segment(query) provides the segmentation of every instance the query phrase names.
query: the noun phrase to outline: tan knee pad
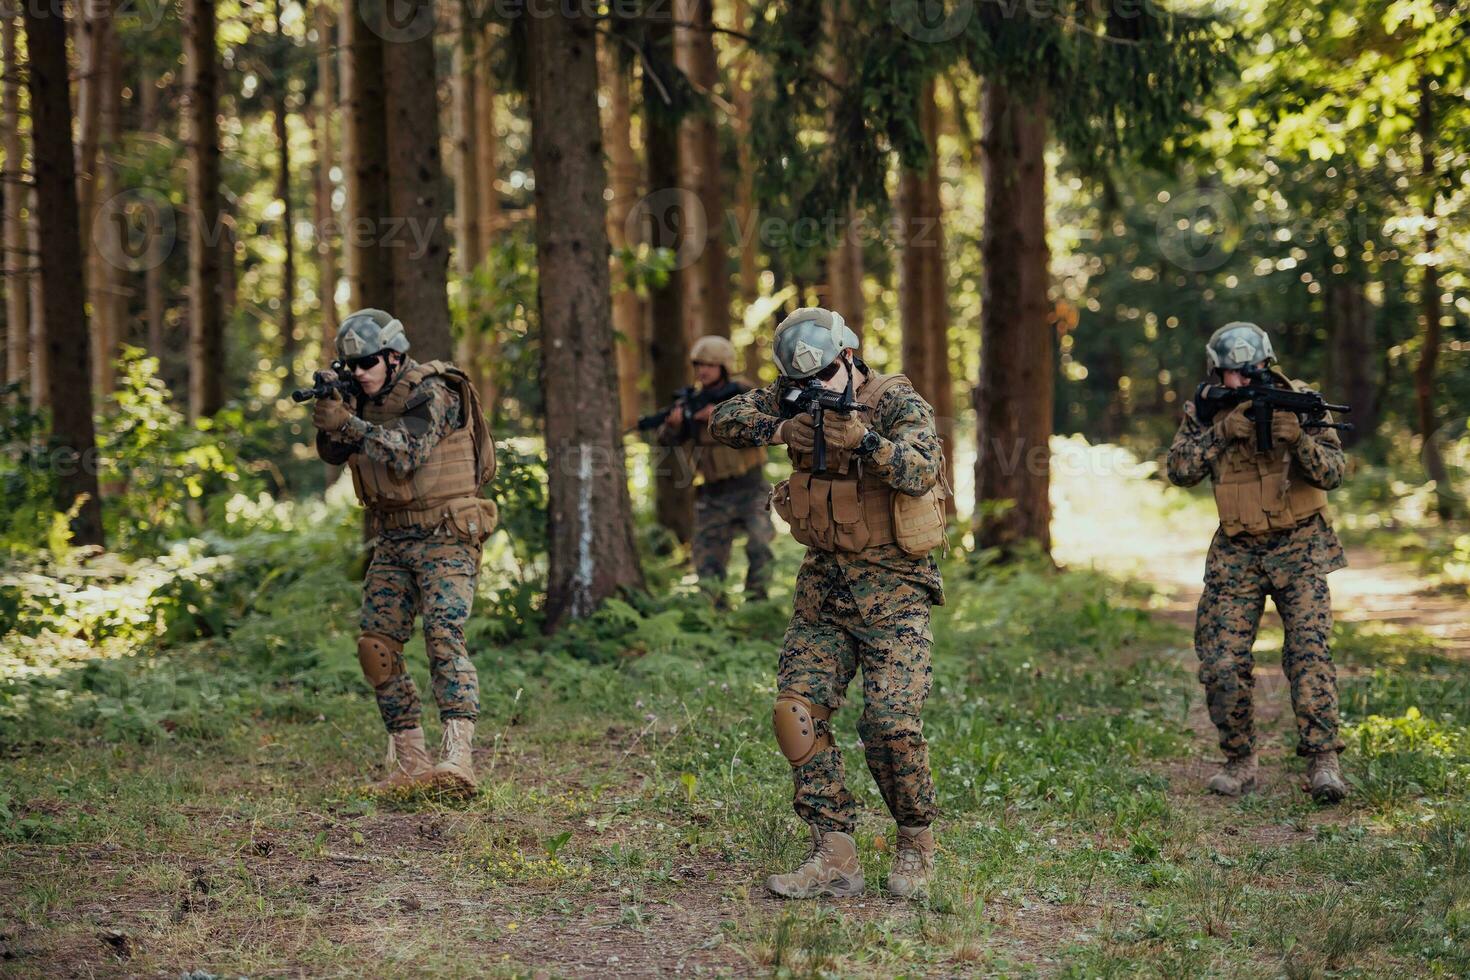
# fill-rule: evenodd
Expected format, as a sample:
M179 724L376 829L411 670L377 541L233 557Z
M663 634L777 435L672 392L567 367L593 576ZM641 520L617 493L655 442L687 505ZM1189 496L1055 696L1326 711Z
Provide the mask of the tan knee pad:
M364 633L359 636L357 644L359 661L364 674L375 689L394 676L404 672L404 663L401 655L403 644L389 637L373 633Z
M779 747L794 768L806 763L821 749L831 746L833 742L828 722L833 709L815 703L801 695L783 692L778 695L774 706L773 723Z

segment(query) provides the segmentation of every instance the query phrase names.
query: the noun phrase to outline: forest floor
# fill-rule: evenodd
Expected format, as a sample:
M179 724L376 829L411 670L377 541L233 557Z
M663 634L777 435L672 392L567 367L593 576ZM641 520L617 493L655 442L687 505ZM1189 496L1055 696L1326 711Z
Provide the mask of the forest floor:
M806 842L789 808L789 772L767 732L774 663L797 553L784 547L773 600L717 617L688 593L651 607L616 604L567 641L481 642L480 794L471 800L367 798L360 789L383 745L373 709L353 676L351 582L333 567L268 601L261 583L228 635L165 653L19 669L0 691L0 975L346 975L651 976L655 975L1466 976L1470 959L1470 623L1464 593L1427 592L1413 570L1356 549L1332 580L1353 796L1340 807L1318 808L1305 793L1279 657L1280 627L1268 622L1258 646L1258 707L1266 774L1260 793L1232 802L1202 792L1216 753L1194 675L1188 630L1212 523L1207 498L1166 488L1119 450L1062 442L1056 470L1056 573L1039 564L1002 568L956 553L945 565L949 603L936 610L935 688L925 720L942 807L940 869L928 902L898 902L882 894L891 826L861 761L851 705L836 717L862 814L859 838L870 890L856 901L784 903L764 894L763 878L800 860Z

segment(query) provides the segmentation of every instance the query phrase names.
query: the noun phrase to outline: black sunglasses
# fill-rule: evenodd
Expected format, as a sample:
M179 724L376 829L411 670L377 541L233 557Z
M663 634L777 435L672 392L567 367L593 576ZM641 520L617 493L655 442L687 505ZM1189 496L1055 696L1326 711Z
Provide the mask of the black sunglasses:
M377 353L366 356L346 359L343 363L346 368L350 371L365 370L370 370L378 363L382 355Z
M825 368L814 375L817 380L825 382L834 378L844 363L841 358L837 358Z

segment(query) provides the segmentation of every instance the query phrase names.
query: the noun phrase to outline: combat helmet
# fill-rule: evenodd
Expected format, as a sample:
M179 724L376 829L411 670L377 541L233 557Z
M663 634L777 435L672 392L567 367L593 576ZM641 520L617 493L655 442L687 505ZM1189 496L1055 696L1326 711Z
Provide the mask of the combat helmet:
M726 338L715 335L709 335L698 338L690 351L690 361L721 365L725 370L728 377L735 374L736 353L733 344Z
M777 326L773 348L773 356L782 375L790 379L801 380L816 375L831 364L847 349L856 349L861 346L858 337L837 312L821 308L800 308L788 316Z
M1207 366L1211 371L1241 370L1261 362L1274 363L1276 359L1269 337L1263 329L1254 323L1235 321L1222 326L1214 332L1206 344Z
M387 350L403 353L408 351L410 346L401 322L385 311L372 308L365 308L352 313L342 322L335 339L335 345L338 356L344 359L363 357Z

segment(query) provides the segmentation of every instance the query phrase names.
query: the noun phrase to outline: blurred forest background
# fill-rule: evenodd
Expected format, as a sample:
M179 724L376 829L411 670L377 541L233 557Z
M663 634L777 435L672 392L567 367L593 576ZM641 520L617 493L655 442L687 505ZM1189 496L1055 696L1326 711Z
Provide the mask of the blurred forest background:
M1049 549L1047 438L1072 432L1158 456L1203 372L1201 343L1219 324L1249 318L1269 330L1286 369L1353 407L1355 459L1380 466L1384 505L1419 491L1417 512L1448 521L1463 516L1470 393L1470 292L1466 292L1466 11L1435 0L1310 0L1289 4L980 5L836 0L826 3L620 0L567 18L508 3L88 0L25 5L7 0L4 21L5 507L0 533L12 556L64 538L138 556L208 529L228 533L248 509L319 494L332 474L314 461L306 416L286 395L324 363L340 315L367 305L402 317L420 359L453 355L479 379L497 437L549 472L552 533L517 527L529 558L547 557L553 591L564 586L555 524L573 520L578 445L619 452L624 428L687 381L687 344L704 333L732 336L751 379L772 379L766 341L783 312L807 303L834 306L859 330L870 365L907 373L937 410L975 547ZM631 444L632 507L687 540L692 499L678 467ZM597 597L636 582L636 560L612 553L598 560L635 570L598 575ZM628 501L596 493L593 521L626 520ZM561 237L588 249L561 255L536 246Z
M668 974L1189 976L1470 975L1470 616L1470 282L1470 9L1453 0L251 0L0 0L4 381L0 417L0 972L519 976ZM800 856L768 708L800 547L781 535L771 597L716 612L687 572L692 496L686 466L628 431L690 380L687 350L700 334L730 336L751 379L771 382L770 335L786 310L820 303L845 315L873 368L906 373L936 410L957 496L926 718L942 809L940 874L930 902L781 905L752 885ZM309 412L289 395L327 363L339 319L365 305L400 316L419 360L454 357L479 384L498 444L501 527L489 540L467 640L483 684L476 798L375 800L361 788L383 735L353 654L365 545L349 482L316 458ZM1265 327L1287 372L1351 407L1350 473L1332 508L1352 565L1332 578L1350 801L1322 812L1299 790L1285 682L1261 641L1262 792L1237 803L1201 791L1214 744L1187 636L1215 511L1207 488L1168 488L1157 465L1204 370L1204 340L1236 318ZM889 861L872 786L851 766L870 882ZM415 638L406 659L423 686L426 661ZM838 738L856 752L849 710Z

